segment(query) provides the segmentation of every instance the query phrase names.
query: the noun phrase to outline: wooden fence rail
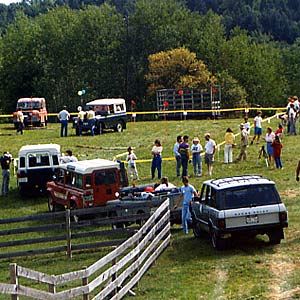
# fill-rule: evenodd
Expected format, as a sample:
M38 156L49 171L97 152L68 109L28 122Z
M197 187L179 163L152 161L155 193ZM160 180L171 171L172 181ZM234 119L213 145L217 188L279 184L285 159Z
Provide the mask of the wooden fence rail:
M11 295L11 299L17 300L19 296L26 296L31 298L44 300L73 299L80 297L85 300L90 299L94 300L109 299L117 300L122 298L132 289L170 242L170 221L169 200L167 198L146 222L137 232L108 254L97 261L88 267L80 270L59 275L50 275L13 264L10 265L10 284L0 283L0 293ZM20 285L18 282L21 277L49 285L49 292ZM81 280L82 285L57 292L56 289L60 286L76 280ZM90 281L90 277L104 268L106 269L99 275Z
M0 258L6 258L60 252L66 252L67 256L71 257L73 250L78 250L120 245L125 238L133 234L138 227L131 227L124 229L115 229L113 230L103 229L103 226L111 226L115 224L134 223L138 220L142 222L149 218L150 214L150 207L158 207L163 201L147 201L143 203L130 203L121 206L118 204L107 207L100 207L77 210L68 210L60 212L40 214L36 215L6 219L0 219L0 254ZM135 215L110 216L111 211L115 213L119 210L134 209L144 209L147 213ZM101 241L90 243L80 244L76 244L75 240L91 237L102 237ZM121 235L120 234L124 235L124 239L112 239L111 236ZM102 230L86 231L86 228L98 228L102 225ZM105 236L110 237L108 241L102 240ZM72 221L75 215L79 222ZM25 222L32 222L29 224L22 224ZM83 232L80 232L81 228L85 228ZM1 226L5 226L5 229L1 229ZM41 231L43 234L42 238L40 235ZM18 228L11 228L15 225ZM26 250L26 246L31 248ZM29 245L37 245L32 247ZM36 238L34 234L38 235Z

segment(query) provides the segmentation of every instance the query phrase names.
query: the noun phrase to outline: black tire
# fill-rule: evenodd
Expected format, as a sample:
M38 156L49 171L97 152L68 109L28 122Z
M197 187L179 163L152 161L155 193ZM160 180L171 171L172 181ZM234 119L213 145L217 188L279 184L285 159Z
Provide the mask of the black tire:
M274 230L267 233L269 234L267 234L269 238L269 243L273 245L280 244L281 240L283 237L283 229L281 228L282 229Z
M222 250L226 249L226 240L222 239L217 233L214 229L211 229L210 231L210 235L211 243L214 249L218 250Z
M123 130L123 126L124 128L123 123L122 121L119 121L116 126L115 129L115 131L121 133Z
M48 208L49 212L55 212L56 210L56 208L55 204L52 199L51 195L48 195Z
M76 210L77 208L76 202L72 201L71 200L70 206L70 210ZM78 216L75 214L73 214L73 218L72 216L73 221L77 223L79 220L79 216Z
M96 123L95 129L95 133L98 134L102 134L103 132L103 124L102 123L98 123L97 125Z
M143 226L146 222L146 220L144 219L138 219L136 223L140 226ZM141 215L145 214L145 212L141 210L140 209L137 213L137 215Z
M200 223L197 221L193 219L192 227L193 233L196 238L201 238L202 236L201 228L200 227Z
M125 224L121 222L115 222L117 223L112 223L112 225L111 225L113 230L118 229L123 229L125 226ZM117 217L117 213L114 211L109 213L109 218L113 218Z

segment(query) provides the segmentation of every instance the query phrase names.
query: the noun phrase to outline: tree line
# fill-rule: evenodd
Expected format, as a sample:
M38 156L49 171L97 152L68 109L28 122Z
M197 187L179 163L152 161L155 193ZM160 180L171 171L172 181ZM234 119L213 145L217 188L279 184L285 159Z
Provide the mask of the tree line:
M255 33L236 27L227 32L223 17L209 10L206 14L201 14L197 11L193 11L184 3L174 0L138 0L134 2L118 1L118 7L112 3L96 3L100 5L82 5L74 10L66 5L58 6L48 0L44 2L20 2L32 6L42 4L52 3L52 7L43 13L37 13L39 9L31 16L22 10L18 10L12 21L6 26L0 39L0 109L4 112L10 112L15 109L16 100L21 97L39 96L47 98L49 111L57 111L65 104L73 111L80 102L78 90L85 89L84 101L105 97L123 97L128 101L134 99L139 109L155 109L155 93L148 91L153 82L149 81L149 60L153 54L179 49L186 49L203 65L202 69L210 74L209 78L214 78L214 83L222 86L224 106L238 106L246 100L250 104L269 106L284 105L288 95L299 94L299 70L300 54L298 50L300 40L296 39L293 44L272 41L270 37L260 32ZM164 59L159 62L164 65Z

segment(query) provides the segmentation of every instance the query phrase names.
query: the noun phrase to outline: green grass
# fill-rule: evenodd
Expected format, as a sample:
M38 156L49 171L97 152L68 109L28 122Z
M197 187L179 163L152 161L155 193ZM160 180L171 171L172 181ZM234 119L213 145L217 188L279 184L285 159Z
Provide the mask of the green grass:
M179 231L172 233L172 244L163 254L144 277L135 289L137 295L134 299L172 299L176 300L197 299L284 299L296 299L300 297L297 287L300 283L299 241L300 219L299 187L295 179L295 173L300 151L299 136L283 136L283 170L278 170L273 167L267 169L263 160L257 160L261 144L248 147L248 161L229 165L223 164L223 146L217 154L212 177L219 177L244 174L261 174L275 181L282 198L289 211L289 228L285 230L285 238L280 245L271 246L266 243L267 238L259 237L252 241L238 243L235 247L222 252L213 250L207 238L195 239L191 233L186 237ZM134 147L138 159L150 159L153 142L156 138L161 139L164 148L163 157L173 157L172 150L177 134L187 134L192 138L197 135L204 147L204 133L210 132L213 139L218 143L222 142L227 127L231 127L235 133L239 132L240 119L228 119L215 122L204 120L141 122L130 124L122 134L112 132L93 137L88 136L78 137L72 135L67 138L59 138L59 124L49 124L48 129L26 130L23 136L16 134L9 124L0 125L1 151L7 150L17 157L18 150L25 144L48 143L59 143L62 147L62 151L71 148L79 160L97 158L111 159L125 150L108 150L109 147ZM0 282L9 282L9 263L15 262L23 266L50 274L59 274L89 265L99 259L105 252L99 250L76 253L70 262L63 254L0 260ZM21 199L16 188L16 179L12 176L9 198L0 198L1 207L0 217L5 218L47 212L46 198ZM169 177L170 182L181 186L181 181L175 177L175 161L163 161L163 174ZM150 162L136 164L141 179L138 183L151 183ZM206 168L203 164L203 177L197 178L191 177L191 183L200 190L203 180L208 179ZM278 120L272 119L270 125L273 129L277 128ZM238 148L233 151L236 158L239 152ZM269 124L264 123L264 132ZM100 149L91 149L90 146L96 146ZM239 136L236 143L239 144ZM74 134L72 129L69 133Z

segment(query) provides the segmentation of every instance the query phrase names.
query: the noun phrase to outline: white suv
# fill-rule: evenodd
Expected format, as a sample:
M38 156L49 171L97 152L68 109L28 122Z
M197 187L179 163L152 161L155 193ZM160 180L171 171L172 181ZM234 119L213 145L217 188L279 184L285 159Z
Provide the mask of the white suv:
M283 228L288 226L288 216L286 208L282 202L277 190L274 182L261 176L253 175L244 175L205 181L202 187L200 198L194 200L191 205L191 212L193 220L193 232L196 237L201 237L202 231L209 233L213 247L219 250L224 249L232 238L243 236L248 236L252 237L258 234L267 234L271 244L279 244L284 237Z

